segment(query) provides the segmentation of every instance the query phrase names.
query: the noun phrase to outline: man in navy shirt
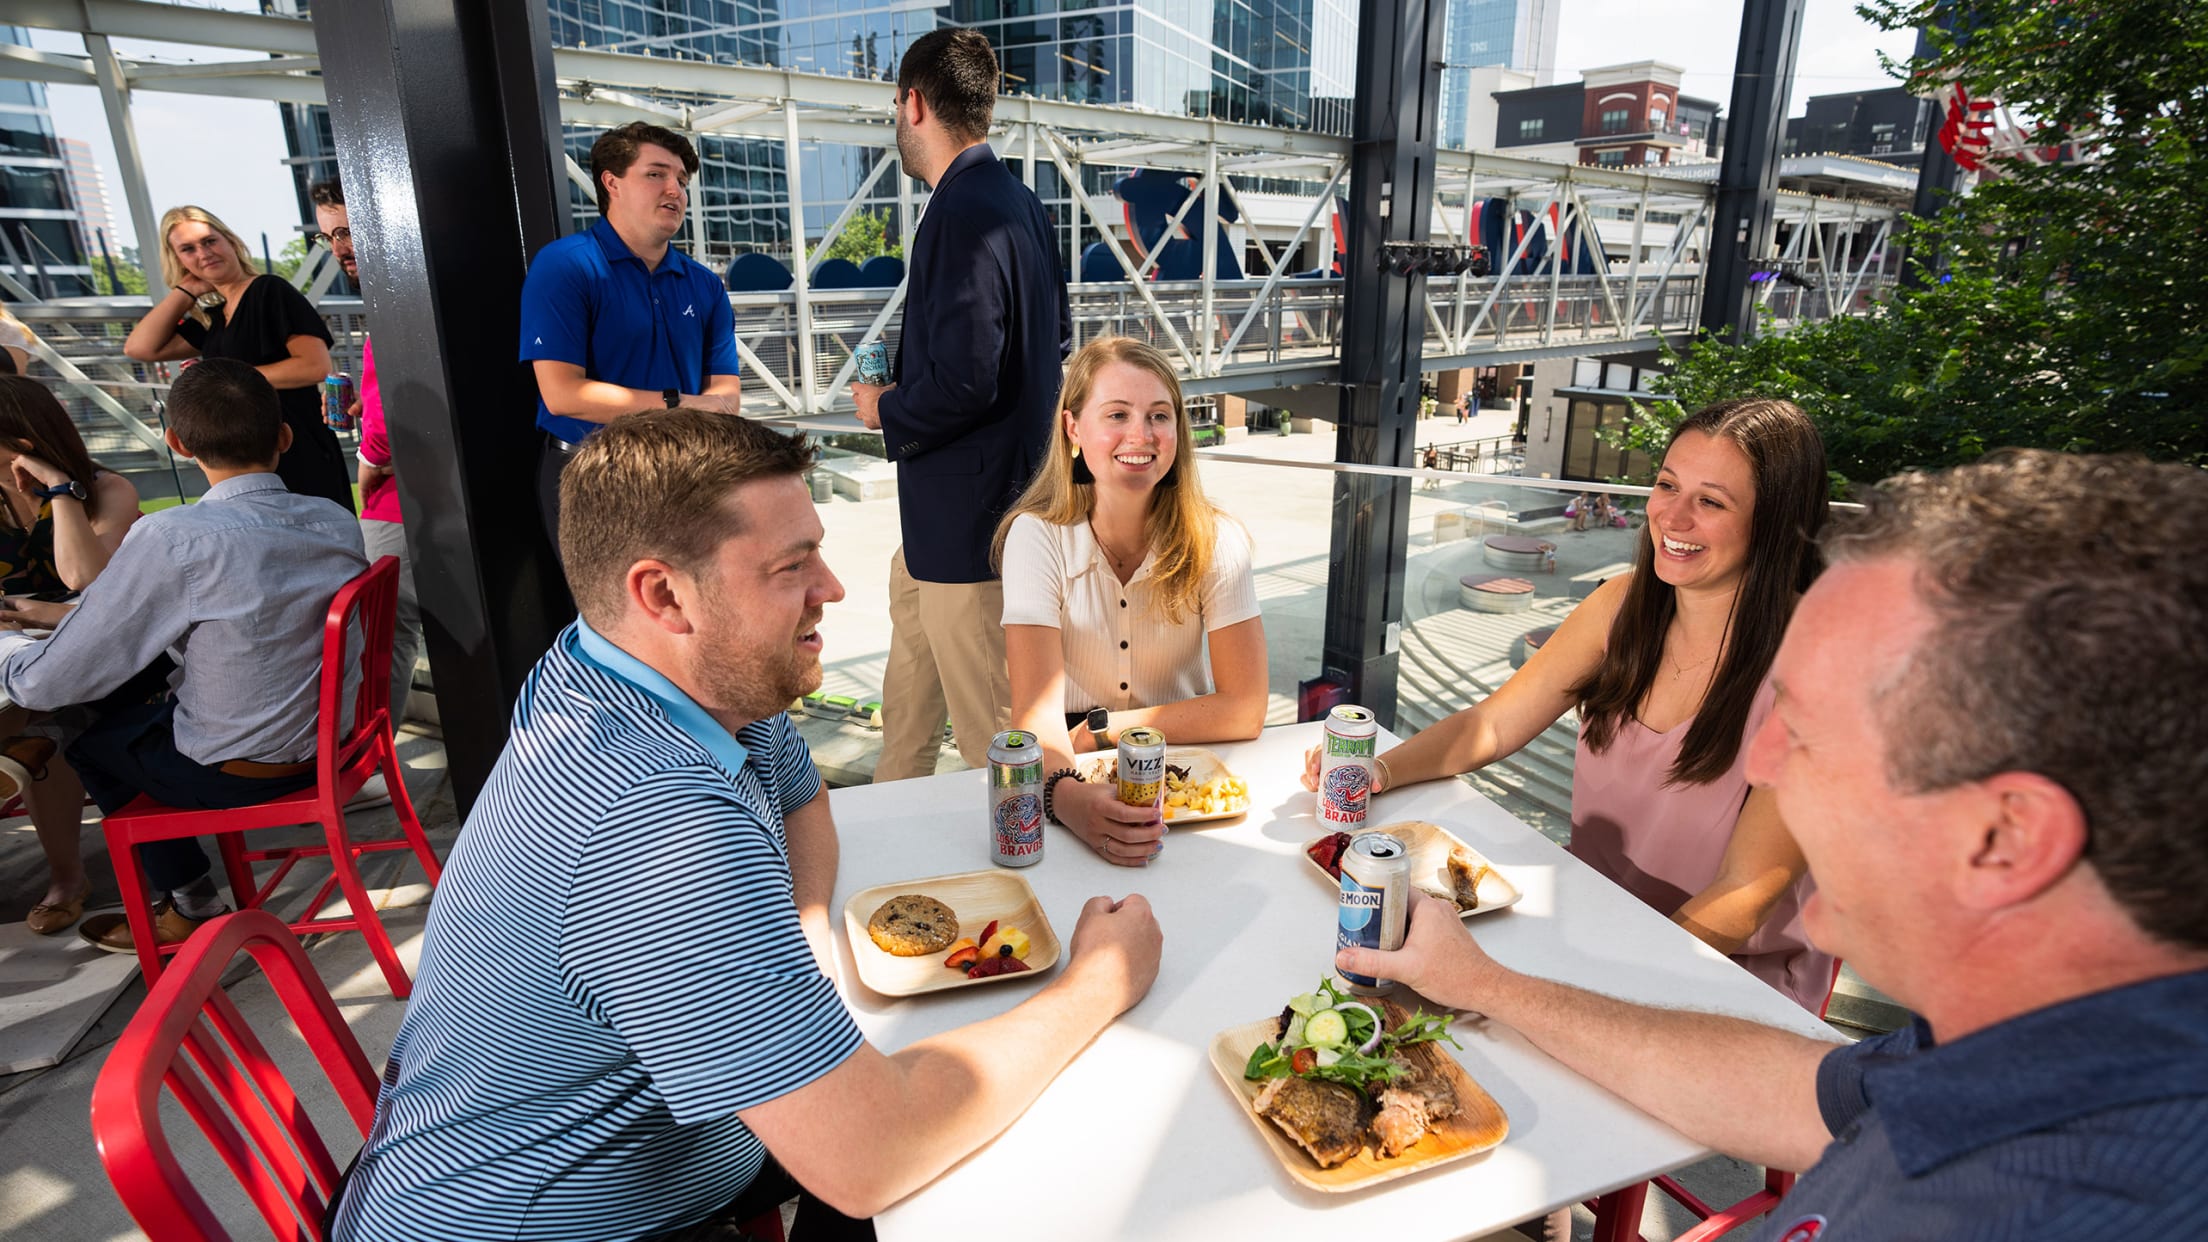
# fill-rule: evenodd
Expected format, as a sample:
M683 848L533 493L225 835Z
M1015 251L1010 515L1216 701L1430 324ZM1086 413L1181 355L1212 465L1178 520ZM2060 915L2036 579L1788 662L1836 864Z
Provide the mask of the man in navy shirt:
M2208 755L2197 734L2208 708L2208 475L2190 466L2026 451L1883 484L1860 519L1840 522L1825 540L1832 566L1801 600L1772 670L1776 706L1749 749L1749 777L1772 789L1818 885L1803 913L1812 940L1921 1015L1904 1029L1842 1048L1730 1017L1636 1006L1507 970L1478 949L1450 903L1420 900L1403 951L1340 953L1343 968L1399 978L1434 1000L1477 1009L1693 1138L1746 1160L1807 1173L1758 1235L1772 1242L1853 1242L1858 1239L2193 1238L2208 1233L2208 838L2200 823Z
M637 122L608 131L592 145L591 164L601 218L587 230L545 246L531 265L523 290L519 358L532 365L540 395L536 424L545 434L539 470L539 499L548 533L557 538L558 479L572 449L598 427L626 414L679 405L735 414L739 405L739 365L730 304L720 276L669 245L686 220L690 183L700 165L690 141L663 127Z
M861 422L882 431L888 457L897 464L903 545L891 560L891 649L883 687L883 744L876 781L933 774L947 711L961 755L970 766L981 767L993 735L1008 725L1010 694L1002 625L1003 593L989 555L997 522L1035 473L1050 442L1071 324L1053 230L1039 200L995 156L985 141L999 81L997 60L985 36L971 29L937 28L913 42L899 66L897 140L903 171L934 187L914 240L893 386L851 385Z

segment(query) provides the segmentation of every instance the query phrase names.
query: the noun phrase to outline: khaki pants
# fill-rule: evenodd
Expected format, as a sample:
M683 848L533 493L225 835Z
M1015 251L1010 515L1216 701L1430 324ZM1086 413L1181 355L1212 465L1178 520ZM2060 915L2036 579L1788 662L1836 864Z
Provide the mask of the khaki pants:
M875 783L933 775L939 753L942 724L948 714L960 755L970 767L983 767L993 735L1009 726L1010 693L1002 623L1002 582L948 584L917 581L908 573L900 547L890 566L891 645L883 685L883 747L874 775Z

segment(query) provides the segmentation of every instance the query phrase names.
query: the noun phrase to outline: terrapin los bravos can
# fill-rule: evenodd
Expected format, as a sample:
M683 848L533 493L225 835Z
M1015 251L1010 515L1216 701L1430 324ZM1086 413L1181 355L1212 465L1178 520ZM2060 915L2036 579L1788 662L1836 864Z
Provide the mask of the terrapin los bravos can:
M349 430L353 427L350 408L355 398L354 383L349 373L337 372L326 376L322 382L324 424L335 430Z
M1352 827L1365 823L1370 797L1377 736L1377 721L1369 709L1343 704L1333 708L1327 717L1321 753L1317 814L1320 821L1330 825Z
M993 858L999 866L1026 867L1040 861L1043 851L1043 752L1034 733L1016 730L996 734L989 750L990 835Z
M1160 806L1164 797L1166 740L1161 730L1146 726L1135 726L1122 731L1118 740L1116 776L1119 802L1133 806Z
M856 375L860 382L870 385L879 386L888 385L891 375L889 349L885 342L877 340L860 346L855 352L856 360Z
M1338 913L1337 949L1352 947L1390 951L1401 948L1405 936L1410 886L1410 854L1403 841L1390 834L1376 831L1355 835L1340 857L1341 873ZM1376 995L1393 990L1395 981L1336 970L1353 994Z

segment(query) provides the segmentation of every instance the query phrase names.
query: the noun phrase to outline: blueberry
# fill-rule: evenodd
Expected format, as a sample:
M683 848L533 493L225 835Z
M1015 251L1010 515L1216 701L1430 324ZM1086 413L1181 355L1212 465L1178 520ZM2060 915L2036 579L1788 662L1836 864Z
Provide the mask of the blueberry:
M1010 958L1013 953L1012 948L1009 943L1001 943L999 947L998 954L999 958Z

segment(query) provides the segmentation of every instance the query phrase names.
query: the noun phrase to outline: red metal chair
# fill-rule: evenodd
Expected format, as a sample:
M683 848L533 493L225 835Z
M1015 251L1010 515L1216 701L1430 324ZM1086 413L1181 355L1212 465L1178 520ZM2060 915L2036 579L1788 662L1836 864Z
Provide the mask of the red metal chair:
M319 694L315 785L266 802L230 810L179 810L140 796L102 823L131 935L149 988L161 978L163 957L180 947L157 945L144 879L136 863L135 847L142 842L215 835L237 909L259 909L301 857L328 856L332 872L290 930L300 936L347 929L363 934L395 997L408 998L412 985L360 877L357 860L364 853L411 849L434 887L442 873L406 791L391 734L388 679L398 588L398 560L387 556L340 589L326 615ZM343 805L378 771L384 773L402 838L355 843L348 833ZM240 835L245 831L317 823L325 831L323 844L247 850ZM347 630L362 635L353 725L340 737ZM334 888L341 889L349 910L344 915L316 918ZM265 880L256 882L252 864L272 861L279 864Z
M1700 1223L1677 1236L1672 1242L1708 1242L1771 1210L1791 1189L1799 1175L1794 1172L1766 1168L1764 1188L1725 1208L1712 1207L1667 1174L1604 1195L1586 1205L1597 1215L1594 1242L1644 1242L1638 1228L1650 1187L1658 1189L1692 1213ZM1818 1011L1821 1020L1828 1013L1843 963L1835 958L1825 1000Z
M121 1201L147 1236L169 1242L198 1242L229 1237L171 1150L160 1113L164 1086L201 1129L279 1239L319 1240L326 1237L327 1213L341 1174L339 1162L286 1079L220 984L225 970L240 949L253 955L363 1139L372 1125L378 1088L377 1077L301 947L281 921L262 910L223 915L198 931L137 1011L103 1064L91 1098L91 1125L100 1158Z

